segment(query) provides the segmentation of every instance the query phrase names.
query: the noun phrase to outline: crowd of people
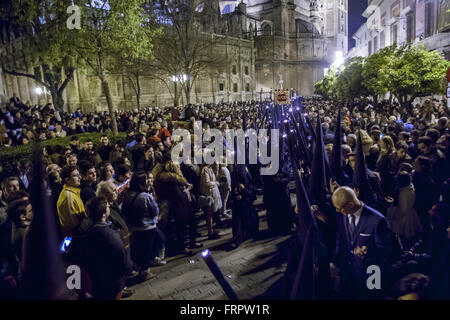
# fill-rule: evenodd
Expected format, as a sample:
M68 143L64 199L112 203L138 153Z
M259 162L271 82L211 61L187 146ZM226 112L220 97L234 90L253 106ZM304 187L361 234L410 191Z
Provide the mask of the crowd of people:
M410 299L427 298L446 299L450 297L449 285L450 267L450 130L449 111L446 106L446 101L430 100L408 107L386 101L373 105L369 102L359 102L348 104L313 99L305 102L304 112L314 121L320 115L324 147L332 172L328 188L328 197L317 198L312 190L312 210L318 219L320 238L324 244L321 249L326 258L322 268L328 271L327 262L332 261L330 273L336 275L334 285L339 285L340 297L353 298L380 298L402 292L401 298ZM340 169L333 161L337 120L340 109L342 140L341 148L342 160ZM382 267L382 290L371 290L366 286L372 265ZM324 288L325 295L334 288ZM313 182L305 180L307 186ZM304 175L310 174L306 169ZM340 174L332 173L340 170Z
M169 109L149 108L132 112L119 112L115 114L119 130L128 134L125 143L111 144L107 135L111 130L111 116L107 112L84 114L79 108L73 113L57 111L49 104L44 107L23 103L15 94L6 107L0 109L0 145L4 148L60 137L71 136L69 145L46 146L43 150L49 195L56 213L55 224L61 241L67 237L72 239L64 258L88 271L92 285L91 294L97 299L120 299L133 293L125 287L138 282L150 280L154 275L154 268L166 264L167 253L190 255L204 244L197 239L221 239L219 228L224 225L232 228L231 246L236 247L259 232L259 216L253 203L259 194L263 196L269 231L272 236L293 234L298 226L295 208L291 205L290 186L294 174L281 170L275 176L260 176L261 164L226 164L226 157L216 164L176 164L171 159L173 121L184 120L191 131L195 121L201 121L203 129L260 128L267 119L262 110L269 105L254 101L214 105L189 106ZM311 98L304 100L304 110L312 129L320 116L324 144L330 163L333 157L337 111L341 110L343 138L342 147L344 179L329 180L328 195L323 202L312 202L312 209L318 222L326 251L325 268L332 276L324 284L340 298L365 298L362 287L363 267L374 263L389 265L391 286L396 280L403 299L450 298L449 275L450 265L450 130L449 111L442 102L435 100L409 108L385 101L373 105L366 101L347 103ZM33 163L27 158L10 165L3 164L0 204L0 253L1 271L0 287L6 296L20 287L23 262L23 246L33 213L29 192L32 183ZM363 192L354 184L358 163L358 143L365 156L370 189ZM100 141L87 141L81 145L78 135L85 132L102 132ZM301 162L303 179L308 188L309 169ZM202 235L198 230L199 218L205 221L207 234ZM393 292L383 289L383 299ZM333 288L334 280L341 282L337 288Z

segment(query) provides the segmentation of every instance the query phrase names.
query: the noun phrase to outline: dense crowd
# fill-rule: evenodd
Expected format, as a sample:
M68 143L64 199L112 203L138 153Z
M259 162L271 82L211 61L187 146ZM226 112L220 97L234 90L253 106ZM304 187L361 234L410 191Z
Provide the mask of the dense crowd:
M348 219L325 223L322 229L328 232L330 227L338 229L337 245L326 236L321 237L334 248L331 269L340 271L340 288L342 297L355 298L380 297L397 291L404 294L401 298L426 298L449 299L450 216L450 110L446 109L446 100L439 101L433 99L408 107L386 101L373 105L369 102L358 102L351 104L312 100L305 103L305 110L313 120L319 114L322 121L323 138L327 155L332 168L335 129L338 110L341 109L341 128L343 133L342 152L342 174L329 182L330 197L316 205L313 209L318 216L334 217L336 212L342 213ZM384 266L382 287L391 289L375 294L367 290L365 280L361 285L361 279L367 279L366 268L372 264ZM356 236L350 239L350 248L346 247L346 238L338 236L347 231L351 233L353 220ZM362 209L374 209L378 214L372 214L358 226ZM360 169L366 172L368 185L364 188ZM358 159L358 143L364 156ZM346 250L352 251L351 257L345 254ZM365 164L358 163L363 157ZM349 263L355 256L359 258Z
M69 145L46 146L43 151L46 167L48 191L57 215L55 221L60 241L69 236L72 240L64 258L86 269L92 284L91 294L98 299L115 299L133 294L125 287L154 277L154 267L166 264L166 254L189 254L204 245L196 240L202 236L198 230L199 218L206 221L207 239L220 239L219 226L231 226L233 235L231 243L236 247L259 232L259 218L253 203L258 194L262 194L269 230L274 237L293 233L297 224L296 211L291 204L289 188L292 174L281 171L275 176L260 176L260 164L229 165L224 161L212 165L176 164L171 160L173 121L184 120L191 131L195 121L202 121L203 130L210 128L228 129L245 127L260 128L266 118L262 116L263 104L255 101L215 105L190 106L162 110L151 106L140 111L115 113L119 130L127 133L125 143L110 144L107 133L111 131L111 116L107 112L85 114L79 109L72 113L56 111L51 105L33 106L28 102L23 104L15 94L6 107L0 109L0 132L2 148L60 137L71 136ZM345 265L364 264L375 261L389 265L391 285L396 280L403 298L450 298L449 262L450 248L450 130L449 111L442 102L435 100L409 108L383 101L373 105L367 102L344 103L313 98L304 100L304 110L312 129L319 113L325 148L331 163L338 106L342 112L343 142L342 146L344 178L329 182L329 196L322 202L312 202L326 249L326 269L334 276L326 281L324 286L342 298L361 298L360 274ZM20 287L23 264L23 246L32 218L29 190L32 183L32 163L28 158L9 165L3 164L0 206L0 251L2 296L17 294ZM365 235L370 242L352 243L352 257L342 253L341 228L324 217L346 215L356 218L344 228L356 227L363 234L362 218L366 209L375 217L375 239L369 229ZM353 183L359 141L365 156L370 189L362 191ZM77 135L85 132L102 132L100 141L86 141L82 146ZM302 172L307 188L309 168L302 168ZM337 289L333 288L333 279L341 281ZM378 221L387 221L384 230ZM383 299L393 292L383 291Z

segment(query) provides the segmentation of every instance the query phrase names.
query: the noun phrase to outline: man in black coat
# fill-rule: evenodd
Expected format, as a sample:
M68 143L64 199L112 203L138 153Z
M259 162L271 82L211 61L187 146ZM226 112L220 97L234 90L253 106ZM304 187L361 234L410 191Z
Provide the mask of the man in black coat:
M110 153L114 151L114 147L110 144L108 136L105 134L103 134L100 139L100 146L98 147L98 151L97 151L102 161L106 162L111 161L110 158Z
M90 162L97 166L101 163L101 159L99 155L95 149L94 150L93 141L91 140L87 140L85 144L83 149L80 151L78 156L79 160L85 160Z
M338 218L337 224L338 232L335 259L335 265L339 268L341 288L341 292L345 298L368 298L372 296L378 296L382 291L385 283L380 283L380 287L373 290L369 290L368 281L371 272L369 267L374 266L378 267L381 273L381 280L387 278L386 262L390 249L390 234L387 221L379 212L366 205L357 198L355 192L350 187L340 187L333 193L332 200L337 212L343 213Z
M85 220L74 233L73 240L69 253L86 269L91 279L93 287L93 299L106 300L120 299L123 291L125 287L125 283L132 271L132 263L129 255L119 235L111 226L112 225L106 221L110 213L109 203L105 197L95 197L86 204L89 220Z

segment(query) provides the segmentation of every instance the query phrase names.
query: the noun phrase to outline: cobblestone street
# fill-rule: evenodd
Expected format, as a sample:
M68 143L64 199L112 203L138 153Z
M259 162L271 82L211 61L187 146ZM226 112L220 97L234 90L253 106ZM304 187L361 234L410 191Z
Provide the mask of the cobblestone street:
M252 299L262 294L272 285L283 276L286 268L286 253L289 236L277 237L268 237L265 211L260 211L260 234L257 239L249 239L236 249L232 250L229 246L231 236L231 228L219 229L223 237L218 240L207 240L204 222L200 225L199 230L203 236L197 240L204 244L203 248L195 249L192 256L180 255L167 258L167 265L151 268L156 277L148 281L130 287L136 293L126 300L205 300L228 299L201 257L201 252L205 249L209 249L217 264L221 269L226 279L230 284L240 299ZM258 207L262 200L259 196L255 203Z

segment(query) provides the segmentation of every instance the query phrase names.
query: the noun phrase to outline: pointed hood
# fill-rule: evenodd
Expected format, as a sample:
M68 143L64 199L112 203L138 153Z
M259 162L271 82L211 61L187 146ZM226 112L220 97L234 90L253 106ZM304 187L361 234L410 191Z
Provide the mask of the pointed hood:
M290 113L291 126L290 126L295 132L295 137L296 137L294 145L298 145L300 149L297 153L299 153L303 155L303 157L302 157L306 162L308 166L312 166L311 165L310 151L309 153L308 151L306 139L302 133L302 131L298 126L293 115L293 114ZM295 146L293 150L296 150Z
M366 164L365 156L363 151L361 135L360 131L358 131L356 150L356 159L355 168L353 176L353 184L355 188L359 189L359 199L368 204L372 204L373 200L373 192L369 182L367 165Z
M296 270L295 276L290 295L290 299L315 299L315 283L313 255L314 255L315 238L318 228L317 223L311 209L311 205L304 185L298 170L297 162L293 151L293 139L289 139L290 143L289 143L291 155L291 159L296 189L297 217L297 238L301 246L301 257Z
M323 142L323 134L322 132L320 116L318 115L317 121L316 136L316 142L314 146L314 154L312 163L311 174L309 178L309 191L313 204L318 205L325 202L326 196L328 192L328 184L326 164L327 161L325 148Z
M46 180L44 174L45 170L41 154L41 148L40 144L35 144L33 155L33 177L30 187L31 200L33 211L33 217L28 234L24 241L23 271L23 282L24 296L28 299L50 300L67 298L67 291L64 265L58 250L59 246L59 242L55 223L56 219L56 213L52 204L47 189Z
M333 150L330 166L331 171L333 179L341 185L345 185L349 181L347 176L347 180L342 169L343 168L342 153L342 138L341 115L341 107L339 107L336 123L336 127L334 135Z
M309 116L306 116L306 122L308 127L307 132L311 138L312 146L314 145L316 140L317 140L316 133L314 129Z

